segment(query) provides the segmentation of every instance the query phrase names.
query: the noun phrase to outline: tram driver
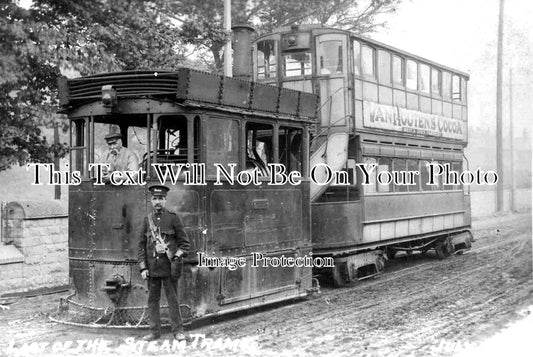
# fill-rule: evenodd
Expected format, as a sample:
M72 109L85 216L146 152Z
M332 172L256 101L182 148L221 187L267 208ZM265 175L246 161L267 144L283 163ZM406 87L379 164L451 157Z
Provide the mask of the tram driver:
M122 135L118 132L114 133L106 134L105 138L108 148L103 155L103 162L110 165L109 171L104 171L104 180L108 181L110 173L116 171L137 171L139 168L139 161L137 156L133 151L122 145Z
M176 340L185 339L178 297L178 280L181 274L181 269L183 264L182 259L187 253L189 249L189 241L187 235L179 218L175 213L165 209L168 187L160 185L151 185L149 189L151 196L152 211L144 218L138 249L138 260L141 274L143 279L148 280L148 310L150 322L150 333L143 338L148 341L157 340L161 335L160 306L161 288L164 288L168 303L169 314L171 325L171 332Z

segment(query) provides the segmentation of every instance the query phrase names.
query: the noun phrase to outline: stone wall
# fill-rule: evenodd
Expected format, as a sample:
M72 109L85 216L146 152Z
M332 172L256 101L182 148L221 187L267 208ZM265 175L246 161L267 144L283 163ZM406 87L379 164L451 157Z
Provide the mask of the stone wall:
M68 218L66 205L57 201L20 201L16 202L9 202L6 206L2 216L3 233L2 242L0 242L0 296L7 294L26 292L68 285Z

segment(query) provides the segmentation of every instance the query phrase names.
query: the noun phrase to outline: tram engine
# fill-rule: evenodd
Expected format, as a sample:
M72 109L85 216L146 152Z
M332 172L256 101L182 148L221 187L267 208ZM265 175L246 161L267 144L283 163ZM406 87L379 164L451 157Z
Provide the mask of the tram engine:
M313 289L311 267L304 264L280 267L251 261L260 257L266 262L311 258L309 178L309 128L315 121L317 99L315 95L187 69L181 69L176 72L152 71L121 72L59 81L62 112L67 114L71 124L70 169L81 172L82 184L69 188L69 257L72 294L63 300L57 321L91 326L124 327L145 327L148 323L146 313L147 293L146 282L142 280L136 259L142 221L151 208L147 186L162 182L171 188L167 198L167 208L178 213L192 243L189 254L185 261L179 289L181 311L186 320L221 314L268 303L305 296ZM119 173L112 182L105 182L100 175L105 169L92 164L102 163L105 156L105 136L111 132L120 134L122 144L137 155L139 169L121 178ZM269 186L269 165L279 166L301 175L301 184L280 183ZM163 319L166 303L163 299ZM255 183L246 181L253 176Z
M434 250L439 257L443 258L454 252L461 252L471 246L469 189L456 184L449 184L440 176L430 183L430 166L441 165L458 174L463 168L464 149L467 144L467 74L346 31L314 25L304 25L277 29L253 41L253 79L259 82L316 94L320 97L320 123L313 127L310 151L310 167L316 167L316 180L311 180L312 222L312 240L315 255L334 257L335 267L325 272L339 285L370 277L381 272L385 259L392 259L398 250L406 252ZM344 172L345 182L326 181L330 171Z

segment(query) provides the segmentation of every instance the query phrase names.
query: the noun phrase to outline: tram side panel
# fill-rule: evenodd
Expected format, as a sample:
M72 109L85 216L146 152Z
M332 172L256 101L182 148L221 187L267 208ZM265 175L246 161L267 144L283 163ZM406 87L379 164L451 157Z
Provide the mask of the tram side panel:
M98 307L105 307L112 303L110 297L105 288L115 277L118 281L139 283L141 279L137 268L135 246L138 242L139 231L145 206L144 187L128 188L108 185L100 186L95 186L92 181L84 181L81 185L70 189L69 200L69 253L70 277L77 295L78 302Z
M371 195L365 197L365 215L362 244L371 243L379 241L385 242L398 238L410 236L414 237L458 229L466 225L465 213L463 207L463 191L445 191L436 193L417 193L402 195Z
M205 255L209 258L234 258L239 257L245 260L244 266L236 269L217 268L219 282L217 300L220 310L234 310L240 307L257 305L306 295L311 287L311 267L281 266L283 258L295 259L299 257L311 256L311 246L308 227L309 223L308 207L307 184L303 187L285 186L267 189L226 184L222 186L210 186L207 195L209 202L209 240Z
M109 184L101 186L94 185L92 181L85 181L76 188L71 188L69 209L70 211L69 242L70 277L76 294L75 302L97 308L104 308L113 306L142 308L146 304L147 294L146 283L140 276L137 260L139 238L143 220L149 210L149 201L145 186L114 186ZM186 288L180 290L181 300L191 309L196 304L200 305L205 304L201 291L205 290L209 280L209 276L199 276L194 268L196 264L196 252L205 249L205 239L200 230L201 214L200 192L184 188L179 184L171 190L168 196L167 208L176 212L180 217L189 237L191 244L190 255L185 261L182 282ZM163 305L167 303L163 297Z

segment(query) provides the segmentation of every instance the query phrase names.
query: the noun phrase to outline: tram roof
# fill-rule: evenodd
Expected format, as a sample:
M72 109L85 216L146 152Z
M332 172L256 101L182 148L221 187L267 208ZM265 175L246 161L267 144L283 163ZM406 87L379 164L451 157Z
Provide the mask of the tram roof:
M367 43L372 44L378 47L386 49L406 57L410 58L433 65L441 69L455 73L469 79L470 75L467 73L436 62L432 60L417 55L397 48L383 43L365 36L356 34L350 31L316 24L302 24L297 27L293 26L289 27L281 27L273 29L271 33L265 34L255 39L254 42L258 41L265 37L275 34L303 31L322 30L330 31L333 33L343 33L348 35L351 37Z
M58 84L61 112L67 113L71 109L89 103L102 100L102 94L105 86L110 90L115 90L117 99L137 99L142 98L163 100L169 100L187 106L201 107L236 112L251 113L273 117L280 117L313 123L317 120L318 100L317 95L236 78L223 76L187 68L181 68L176 71L158 70L142 70L106 73L78 78L69 79L61 77Z

